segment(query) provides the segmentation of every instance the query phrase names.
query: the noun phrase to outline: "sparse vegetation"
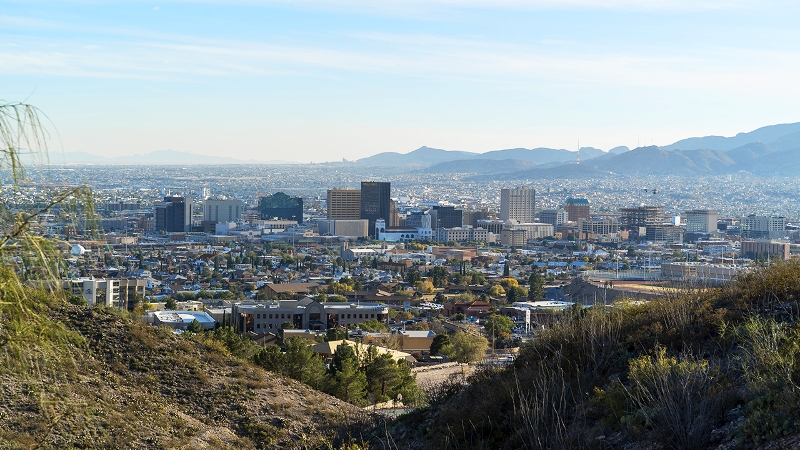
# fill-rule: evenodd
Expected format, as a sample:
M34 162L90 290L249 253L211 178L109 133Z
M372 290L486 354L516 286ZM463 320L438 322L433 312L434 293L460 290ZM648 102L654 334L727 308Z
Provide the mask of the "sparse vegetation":
M795 448L800 417L798 381L800 344L800 261L789 261L748 273L735 282L720 287L684 286L675 289L664 299L647 302L619 301L608 307L601 305L585 309L577 307L563 313L559 321L523 347L513 366L503 370L487 369L472 375L465 387L456 386L433 398L427 410L404 418L394 425L397 433L409 426L426 431L415 446L445 448L637 448L634 442L652 448L696 449L723 445L727 448L754 448L766 442Z

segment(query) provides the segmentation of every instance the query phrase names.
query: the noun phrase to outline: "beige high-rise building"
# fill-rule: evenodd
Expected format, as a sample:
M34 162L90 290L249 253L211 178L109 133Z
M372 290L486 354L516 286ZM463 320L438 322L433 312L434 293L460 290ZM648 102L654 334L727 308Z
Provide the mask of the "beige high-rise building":
M705 209L696 209L694 210L686 211L685 214L687 218L686 227L686 231L692 233L709 233L717 231L718 211Z
M361 191L357 189L329 189L327 192L327 217L329 220L348 219L359 219L361 212Z
M239 219L244 209L244 205L243 201L234 199L206 199L204 202L204 221L223 222L237 222Z
M522 223L530 223L534 222L535 199L535 190L530 187L518 187L511 189L501 189L501 204L500 219L504 221L516 221Z

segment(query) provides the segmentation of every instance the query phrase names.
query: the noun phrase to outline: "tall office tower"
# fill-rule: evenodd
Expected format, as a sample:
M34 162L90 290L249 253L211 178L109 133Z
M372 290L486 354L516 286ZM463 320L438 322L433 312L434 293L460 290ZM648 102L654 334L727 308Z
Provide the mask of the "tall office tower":
M534 223L535 199L535 190L530 187L518 187L511 189L501 189L501 206L500 219L504 221L516 221L522 223Z
M641 227L650 227L663 224L664 220L664 206L640 206L638 207L619 208L622 215L622 228L629 230L637 230Z
M452 206L434 206L431 211L431 213L433 228L453 228L463 226L463 211Z
M375 238L375 221L378 219L383 219L388 223L391 219L391 182L361 182L361 189L360 219L368 219L370 236Z
M690 233L709 233L717 230L718 212L715 210L699 209L686 211L687 220L686 231Z
M276 218L279 219L296 221L303 224L303 200L299 197L291 197L282 192L277 192L273 195L260 198L259 205L260 219L267 220Z
M163 202L159 202L155 204L155 228L158 231L175 232L182 232L191 231L192 221L192 200L179 196L166 196Z
M357 189L329 189L327 192L327 219L331 220L344 219L359 219L361 212L361 191Z
M590 216L590 206L588 200L584 198L574 198L570 197L565 200L564 209L567 213L569 221L577 222L580 219L589 220Z
M741 234L744 238L767 239L779 239L785 237L786 221L786 217L772 217L751 215L741 218L740 223Z
M203 222L214 222L218 223L223 222L237 222L239 219L244 209L244 205L241 200L229 199L222 200L220 199L206 199L204 202L204 209Z

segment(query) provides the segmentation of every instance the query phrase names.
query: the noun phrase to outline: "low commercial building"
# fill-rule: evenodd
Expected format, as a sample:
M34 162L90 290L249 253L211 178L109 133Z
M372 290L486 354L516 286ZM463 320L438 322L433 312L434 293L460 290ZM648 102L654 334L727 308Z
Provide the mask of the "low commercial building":
M260 290L266 297L268 299L274 299L280 296L292 296L312 294L322 286L318 283L267 283Z
M349 238L353 238L366 237L368 234L368 227L369 221L366 219L331 219L329 220L318 220L316 221L320 235L327 235L344 237Z
M346 327L361 323L367 320L375 320L387 324L389 312L386 305L367 303L351 303L329 302L320 303L310 298L299 300L282 300L273 302L255 303L236 303L232 305L232 315L234 322L234 327L240 332L254 332L258 334L280 330L284 324L289 323L294 329L306 329L320 331L341 326Z
M144 316L145 321L155 326L166 326L178 330L186 330L191 323L196 320L200 323L204 330L214 330L216 322L210 315L205 312L199 311L148 311Z
M711 282L716 283L730 281L745 269L741 266L722 264L709 264L694 262L662 262L661 267L661 277L668 278L684 281L694 281Z
M511 228L517 230L525 230L527 233L527 240L549 237L554 235L554 226L547 223L539 223L531 222L529 223L519 223L513 224Z
M791 244L787 242L781 242L769 240L756 240L752 241L741 241L741 255L744 257L756 260L766 260L776 256L784 260L788 260L790 257Z
M473 228L470 226L461 226L463 227L445 228L438 228L433 231L433 240L440 242L487 242L488 232L485 228Z
M401 349L405 352L430 352L430 347L436 334L432 331L428 330L423 331L413 330L404 331L399 331L400 343Z

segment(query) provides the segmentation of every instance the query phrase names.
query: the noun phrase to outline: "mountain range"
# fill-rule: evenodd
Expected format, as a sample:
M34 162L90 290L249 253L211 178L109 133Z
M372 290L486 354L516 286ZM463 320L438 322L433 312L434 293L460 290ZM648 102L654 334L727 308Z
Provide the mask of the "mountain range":
M800 175L800 122L767 126L731 137L713 136L685 138L669 145L640 147L633 149L623 146L613 148L606 152L592 147L583 147L576 151L548 148L514 148L489 151L484 153L437 149L424 146L408 153L384 152L354 161L346 161L329 164L368 168L373 167L391 167L397 170L429 174L466 173L478 177L491 177L495 179L598 177L618 175L678 175L695 176L746 172L758 175ZM231 157L208 156L170 150L160 150L145 154L114 157L105 157L78 152L51 155L51 163L58 164L136 165L169 165L276 164L297 164L289 161L275 161L242 160Z
M606 152L590 147L580 148L580 160L577 152L561 149L539 148L529 149L519 148L477 153L443 150L423 147L406 154L388 152L357 160L355 164L366 166L390 166L429 174L460 173L472 173L476 178L507 179L597 177L620 175L676 175L695 176L746 172L758 175L800 175L800 123L770 125L747 133L740 133L733 137L712 136L687 138L666 146L651 146L635 148L616 147Z

